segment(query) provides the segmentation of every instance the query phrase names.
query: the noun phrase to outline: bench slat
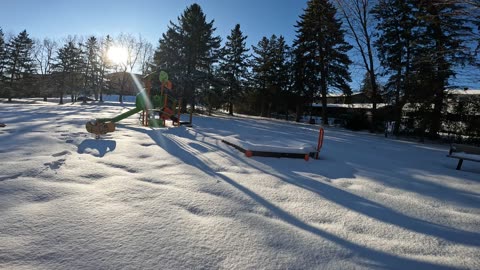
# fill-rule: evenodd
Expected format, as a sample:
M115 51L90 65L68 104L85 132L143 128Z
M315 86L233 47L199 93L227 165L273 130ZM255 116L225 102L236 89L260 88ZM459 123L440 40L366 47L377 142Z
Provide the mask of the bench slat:
M464 152L468 154L480 155L480 147L477 147L468 145L452 144L450 150L452 153L457 152Z
M460 159L465 160L477 162L480 162L480 156L479 159L474 159L466 157L451 155L447 155L447 157Z
M478 147L471 146L467 145L451 144L450 148L449 153L447 157L460 159L459 160L456 169L456 170L460 170L462 166L464 160L472 161L476 162L480 162L480 148Z

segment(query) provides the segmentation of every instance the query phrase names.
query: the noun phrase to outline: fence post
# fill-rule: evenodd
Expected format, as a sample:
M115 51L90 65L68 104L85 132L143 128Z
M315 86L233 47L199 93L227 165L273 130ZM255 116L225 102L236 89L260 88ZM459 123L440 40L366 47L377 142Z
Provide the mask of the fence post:
M324 131L323 127L320 127L319 131L319 135L318 140L317 149L315 159L318 159L319 158L319 154L321 147L322 149L324 136Z

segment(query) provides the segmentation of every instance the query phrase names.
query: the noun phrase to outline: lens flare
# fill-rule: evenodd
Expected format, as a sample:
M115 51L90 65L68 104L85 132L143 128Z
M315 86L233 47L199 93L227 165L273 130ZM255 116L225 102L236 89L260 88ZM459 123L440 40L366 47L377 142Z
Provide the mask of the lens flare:
M127 62L128 56L128 52L126 48L115 46L114 46L110 48L109 49L107 53L108 59L114 63L115 64L126 64Z

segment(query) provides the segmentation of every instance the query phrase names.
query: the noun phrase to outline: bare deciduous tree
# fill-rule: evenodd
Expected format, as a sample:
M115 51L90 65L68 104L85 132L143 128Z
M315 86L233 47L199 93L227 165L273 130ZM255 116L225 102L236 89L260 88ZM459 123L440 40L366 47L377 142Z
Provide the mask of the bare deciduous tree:
M154 52L153 46L151 43L144 39L140 36L139 38L139 42L141 45L140 60L139 67L140 65L140 70L142 75L146 75L149 71L150 67L153 62L153 58Z
M117 71L121 72L121 76L118 82L119 90L119 102L123 102L123 96L125 92L128 82L130 81L128 77L130 73L134 70L139 60L142 50L143 45L139 38L139 40L130 34L122 34L117 37L115 45L126 50L127 54L125 61L117 64Z
M48 38L44 38L43 41L35 41L35 47L34 56L37 63L38 70L40 75L40 81L39 89L42 96L43 94L44 101L47 101L47 97L52 91L51 91L54 86L54 82L50 75L52 74L55 57L55 53L58 48L58 43L54 40Z
M345 22L348 27L350 34L355 42L355 46L360 53L363 65L365 68L369 77L372 92L371 97L373 105L372 108L372 123L371 130L375 129L377 103L379 99L379 92L377 79L375 70L374 52L372 38L373 40L373 19L370 15L370 10L374 5L375 0L336 0L337 7L342 15Z

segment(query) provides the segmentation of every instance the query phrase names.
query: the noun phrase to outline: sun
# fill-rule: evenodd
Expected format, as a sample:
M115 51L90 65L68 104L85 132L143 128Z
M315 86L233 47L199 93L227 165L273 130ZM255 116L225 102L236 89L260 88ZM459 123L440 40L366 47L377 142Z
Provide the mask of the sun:
M127 62L128 54L127 49L122 47L115 46L110 48L109 49L107 55L109 60L113 62L115 64L124 64Z

